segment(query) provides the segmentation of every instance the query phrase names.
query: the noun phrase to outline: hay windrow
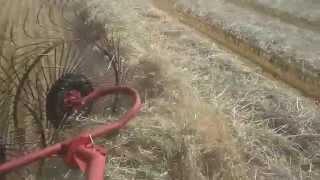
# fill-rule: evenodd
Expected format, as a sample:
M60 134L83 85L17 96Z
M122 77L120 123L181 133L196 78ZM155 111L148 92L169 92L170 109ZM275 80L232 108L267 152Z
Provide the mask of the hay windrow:
M129 69L125 83L139 90L144 103L143 111L128 127L108 138L98 140L94 143L106 146L110 153L106 171L106 178L113 180L129 180L133 179L146 180L154 179L195 180L228 179L319 179L319 141L320 125L318 120L320 115L310 101L288 87L265 76L261 69L245 61L239 63L241 58L223 49L196 32L174 20L162 11L155 9L149 1L141 0L127 1L97 0L87 1L75 0L69 1L68 7L78 7L78 12L84 10L81 23L89 26L77 26L74 37L83 39L82 44L95 42L96 38L105 36L102 32L117 32L121 40L122 51L121 58L125 59ZM70 173L69 168L54 164L52 159L45 163L51 165L45 169L52 178L74 178L69 174L75 174L74 179L79 179L79 171ZM107 116L96 114L86 119L86 128L102 123ZM86 34L89 28L100 27L92 34ZM78 130L71 129L65 133L77 134ZM99 65L96 65L92 72L99 70ZM7 102L0 99L2 106ZM92 52L100 48L94 47Z

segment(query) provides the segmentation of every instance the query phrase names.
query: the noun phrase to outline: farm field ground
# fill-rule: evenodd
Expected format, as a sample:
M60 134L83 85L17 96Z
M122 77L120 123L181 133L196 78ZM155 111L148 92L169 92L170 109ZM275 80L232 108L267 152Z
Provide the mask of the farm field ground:
M97 143L102 144L109 148L110 154L105 177L112 180L137 179L141 180L158 179L190 180L237 179L320 179L320 137L319 108L312 99L285 81L273 76L264 67L252 62L250 58L238 53L199 30L196 24L185 23L181 14L174 12L172 4L146 0L97 0L85 1L75 0L64 3L82 3L89 13L88 22L94 22L119 33L121 40L122 52L127 61L132 74L127 83L139 90L144 103L142 112L129 126L114 137L101 140ZM22 3L18 0L1 0L0 33L5 37L13 33L18 44L28 43L38 38L29 38L25 36L24 25L26 13L30 18L26 27L40 39L55 37L68 38L73 37L62 29L52 32L52 30L63 24L59 14L55 16L59 24L55 25L48 19L44 18L42 22L47 23L46 30L31 24L36 21L36 11L28 11L40 5L41 0L27 0ZM74 178L78 179L79 172L73 172L61 167L61 162L48 161L45 169L48 179ZM2 55L9 56L13 45L6 41L1 41ZM9 30L12 25L18 27L13 31ZM94 71L102 71L98 65ZM8 88L1 85L0 90ZM43 14L50 13L44 9ZM0 96L5 97L7 93Z

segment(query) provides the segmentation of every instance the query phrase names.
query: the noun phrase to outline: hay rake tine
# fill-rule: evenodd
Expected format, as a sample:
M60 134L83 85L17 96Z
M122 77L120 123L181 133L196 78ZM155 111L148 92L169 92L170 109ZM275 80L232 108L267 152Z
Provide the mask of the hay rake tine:
M81 55L81 53L76 53L78 52L74 51L75 54L72 56L70 57L72 57L69 64L66 69L67 69L66 72L71 73L75 72L73 70L73 69L76 65L77 61L81 61L79 62L83 61L83 59Z
M27 102L33 102L29 100L32 100L30 99L35 100L35 98L36 100L35 95L31 86L27 83L28 84L27 87L24 87L22 89L26 96L24 97L28 99ZM18 97L18 101L25 101L24 98L20 97ZM27 88L29 89L29 91L26 89Z
M14 79L13 78L8 72L5 67L3 67L0 63L0 70L2 70L1 73L4 73L5 77L0 77L1 81L6 82L8 82L4 84L10 83L8 84L13 83L15 83ZM18 84L14 84L16 85Z
M37 119L35 119L39 128L38 128L41 132L41 138L42 146L44 147L48 146L47 145L44 129L43 125L41 121L41 119L44 119L42 111L40 111L39 116L41 116ZM39 107L37 108L42 109L42 98L41 100L40 96L38 96L38 105ZM38 85L38 81L40 80L36 80L36 87L38 88L36 88L39 94L40 89Z
M26 106L28 105L25 105L29 102L33 102L30 100L35 100L36 98L34 94L32 89L31 88L32 92L26 90L26 88L23 88L23 91L26 92L31 92L29 93L28 93L24 96L26 97L18 97L18 101L21 103L22 102L26 102L24 103L22 104Z
M56 73L54 73L56 81L58 79L57 70L57 56L58 56L57 52L57 48L55 48L54 51L54 66L55 70L53 71Z
M40 65L40 70L38 70L36 74L35 73L36 79L35 83L36 82L35 86L37 90L38 91L40 91L36 93L39 94L41 94L43 97L44 99L47 94L51 86L50 87L50 83L49 79L46 74L44 70L47 69L42 66L44 65ZM44 78L41 78L43 77L38 74L42 74ZM41 90L41 91L38 90L42 89ZM40 85L42 86L39 86Z
M28 48L34 46L39 46L43 44L47 45L44 47L50 46L48 45L52 44L52 41L46 40L47 41L37 42L31 43L24 45L18 46L16 47L16 51L23 50L24 48ZM60 43L62 41L61 39Z
M59 66L63 65L62 64L62 63L64 56L65 44L63 43L62 45L60 57ZM58 77L60 77L61 73L61 68L59 68L58 73Z
M27 30L27 25L29 14L30 13L28 8L25 10L27 11L25 17L24 18L23 25L23 29L22 27L25 36L31 39L35 38L30 34L29 33Z
M51 62L50 57L51 52L47 54L47 56L42 57L46 60L43 60L43 65L40 67L45 70L46 70L48 77L48 81L47 79L48 85L48 89L50 88L50 84L52 84L55 80L54 78L53 80L51 69L50 67L52 66Z
M51 62L52 64L50 57L52 57L52 53L51 51L50 55L46 56L46 62L48 62L48 67L45 68L49 70L48 71L50 79L50 84L52 84L57 80L55 72L56 68L56 65L52 65Z
M21 82L18 86L17 89L17 93L14 99L13 106L13 113L14 111L13 117L14 115L13 119L15 127L17 127L18 122L17 121L17 113L18 99L25 82L27 79L29 74L36 65L41 59L43 55L41 55L37 57L27 70L23 77L22 76ZM45 54L49 52L54 48L55 48L56 44L55 46L49 48L44 51L43 54Z
M13 24L10 28L10 42L15 46L17 46L17 44L14 40L14 28Z
M36 24L40 25L39 26L44 28L41 23L40 20L40 16L41 12L44 7L44 4L42 3L38 11L37 10L36 20Z
M47 146L45 138L45 134L43 129L44 129L43 127L40 119L41 117L40 118L37 116L37 112L34 111L33 108L28 107L30 106L26 106L26 107L30 112L34 118L35 121L37 125L39 130L37 131L40 131L40 135L41 139L40 142L42 146L42 147L46 147Z
M45 87L42 85L40 85L44 83L42 82L41 81L39 78L42 76L35 76L37 77L36 80L36 87L35 85L37 92L39 98L41 94L42 95L42 99L46 99L45 98L50 88L49 84L46 83L46 87ZM40 90L41 88L41 92ZM40 107L42 107L41 105ZM40 81L40 84L39 82ZM40 102L39 103L40 105Z
M31 56L37 53L38 49L39 51L44 49L47 47L35 47L32 49L27 51L22 53L23 54L15 54L17 55L13 58L16 59L22 59L20 58Z
M32 100L35 100L36 98L36 93L34 93L34 88L32 88L31 83L32 82L26 83L26 86L28 87L23 86L23 90L26 95L27 93L27 98L30 93L32 97ZM25 88L28 88L29 89L29 93L28 94L28 90ZM30 80L28 79L24 80L26 81ZM21 83L24 83L22 82L21 81L20 79L20 82Z
M17 82L20 82L21 80L18 72L17 71L16 67L14 65L14 59L15 58L11 57L12 60L10 61L12 62L11 65L12 68L15 76L17 80Z
M69 71L71 72L75 72L75 70L79 68L79 66L80 68L83 63L84 63L83 59L85 58L81 57L78 62L77 60L75 65L74 63L74 67L71 67L73 68Z
M50 87L50 85L48 84L50 84L48 80L48 78L44 70L43 63L45 62L41 61L40 60L41 63L39 68L41 69L41 73L43 76L45 82L46 88L47 89L51 88Z
M68 45L70 46L67 46L67 52L65 57L64 58L64 62L65 62L63 66L64 67L61 75L59 76L61 77L66 74L66 72L68 65L68 61L69 63L68 59L69 59L72 52L72 46Z
M38 113L32 109L34 109L34 108L29 106L28 104L24 104L24 105L32 116L35 122L38 127L37 129L38 133L40 130L40 138L42 139L36 142L32 142L33 146L35 143L39 143L43 146L41 147L45 147L47 146L46 141L44 129L40 119L42 118L40 117L38 117ZM25 142L24 142L24 144L29 144Z

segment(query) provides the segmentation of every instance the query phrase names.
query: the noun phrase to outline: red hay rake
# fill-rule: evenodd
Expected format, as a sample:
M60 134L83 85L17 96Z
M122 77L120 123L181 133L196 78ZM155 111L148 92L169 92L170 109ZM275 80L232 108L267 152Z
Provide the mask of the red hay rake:
M120 40L113 31L109 31L103 24L88 21L88 13L85 5L79 4L70 5L65 1L37 0L41 2L39 7L32 6L24 15L21 11L22 23L10 22L4 34L0 34L0 163L0 180L11 179L22 179L30 175L36 177L43 177L44 159L54 156L61 157L68 166L80 169L91 180L99 180L104 178L105 165L108 154L105 149L93 143L93 139L110 135L122 128L137 115L141 107L141 100L136 90L123 85L129 71L125 66L125 60L120 54ZM90 118L88 113L102 115L104 120L107 115L124 113L116 122L96 122L79 121L78 118ZM70 130L83 132L64 141L60 140L68 135ZM81 131L74 127L80 125L86 128L99 123L98 127L88 130ZM122 95L131 97L132 106L130 108L127 98L120 99ZM127 113L122 109L128 109ZM20 39L25 39L21 43Z
M84 132L80 135L71 139L55 144L45 148L20 157L0 165L0 173L4 174L31 163L54 155L58 155L64 158L65 163L72 167L78 168L85 172L88 180L100 180L104 179L105 163L107 156L107 151L101 147L93 144L93 139L103 136L107 136L113 132L122 128L133 118L137 115L141 107L141 102L138 93L133 89L126 87L114 87L110 88L98 88L92 92L88 96L82 97L74 96L69 98L68 102L72 104L74 109L78 110L101 97L117 93L121 93L130 96L133 102L133 105L128 112L123 115L119 120L113 123L103 125L90 132Z

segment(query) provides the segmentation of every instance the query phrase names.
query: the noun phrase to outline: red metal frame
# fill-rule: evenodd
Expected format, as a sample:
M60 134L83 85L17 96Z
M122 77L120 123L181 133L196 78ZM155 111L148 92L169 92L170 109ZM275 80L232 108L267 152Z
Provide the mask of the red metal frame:
M115 131L124 127L129 121L135 117L142 107L141 100L137 91L131 88L119 86L120 87L104 88L100 88L96 89L86 97L82 97L80 101L74 101L74 108L81 108L87 104L92 102L104 96L121 93L130 96L133 102L133 105L130 110L126 113L117 121L113 123L103 125L90 132L83 132L78 136L53 145L17 158L8 162L4 163L0 165L0 174L4 174L31 163L48 157L52 155L59 155L63 157L66 163L71 166L75 166L85 172L88 180L102 180L104 175L105 161L107 157L107 152L100 147L94 146L91 141L94 138L108 135Z

